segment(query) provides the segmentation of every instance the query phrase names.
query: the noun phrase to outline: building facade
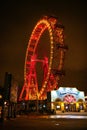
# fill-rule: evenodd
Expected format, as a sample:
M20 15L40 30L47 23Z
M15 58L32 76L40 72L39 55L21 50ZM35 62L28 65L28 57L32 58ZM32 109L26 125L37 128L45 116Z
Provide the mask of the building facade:
M56 112L59 111L65 112L65 111L69 112L67 111L74 112L76 111L77 112L85 111L86 109L85 96L83 91L79 91L77 88L65 87L61 87L57 90L55 90L51 91L50 95L51 99L51 110L55 110Z

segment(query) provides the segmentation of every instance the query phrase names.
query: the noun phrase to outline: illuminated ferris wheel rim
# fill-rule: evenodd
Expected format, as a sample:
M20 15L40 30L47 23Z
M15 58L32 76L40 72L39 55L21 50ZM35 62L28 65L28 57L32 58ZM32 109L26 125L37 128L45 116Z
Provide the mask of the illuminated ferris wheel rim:
M30 40L29 40L27 49L26 54L25 62L24 75L24 80L26 83L26 74L27 76L26 69L26 63L28 55L28 53L30 50L29 49L32 43L32 39L34 39L35 41L35 37L34 37L36 34L38 29L42 29L41 30L38 35L36 39L36 42L34 47L32 55L30 55L30 57L35 54L35 51L38 43L41 36L44 32L46 30L48 30L50 38L50 52L49 65L47 77L48 80L49 77L51 68L53 56L53 46L54 42L53 37L53 32L54 24L56 24L56 22L57 22L55 18L54 19L53 24L50 19L49 21L48 18L49 17L44 17L43 19L39 20L35 27L34 28L31 35Z
M44 16L46 17L44 17L40 20L39 20L33 30L28 43L26 54L25 60L24 75L24 81L27 87L28 80L29 70L30 72L29 68L30 70L29 66L31 62L31 57L35 55L35 52L41 36L44 32L44 31L48 30L50 39L50 54L48 67L48 71L46 77L44 81L41 89L39 93L40 96L43 92L44 93L45 90L49 79L50 77L51 72L52 74L51 70L53 69L52 67L54 56L54 52L55 48L54 50L56 44L54 43L58 43L58 50L60 50L59 53L60 53L59 60L58 70L61 71L62 69L64 58L64 53L65 55L64 50L65 50L64 41L64 36L63 38L64 34L63 36L64 27L60 24L58 22L56 18L54 17ZM60 74L57 74L57 81L59 80L60 76Z

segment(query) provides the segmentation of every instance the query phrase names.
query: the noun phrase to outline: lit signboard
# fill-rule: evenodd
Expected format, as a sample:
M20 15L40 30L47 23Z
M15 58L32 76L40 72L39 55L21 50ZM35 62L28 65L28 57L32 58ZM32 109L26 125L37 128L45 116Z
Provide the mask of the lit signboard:
M55 102L57 100L55 99L60 99L61 101L74 102L80 100L78 99L83 99L81 100L85 101L84 94L84 92L83 91L79 91L75 88L63 87L61 87L57 90L55 90L51 91L51 102Z

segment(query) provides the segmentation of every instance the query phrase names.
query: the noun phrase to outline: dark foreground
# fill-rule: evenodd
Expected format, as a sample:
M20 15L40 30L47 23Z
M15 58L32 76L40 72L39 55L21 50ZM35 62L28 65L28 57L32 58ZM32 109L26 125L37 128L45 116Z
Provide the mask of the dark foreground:
M23 117L18 117L14 119L6 120L5 119L4 123L0 123L0 130L28 130L26 129L31 130L87 130L87 119L66 119L68 118L64 119L64 118L59 119L61 118L57 119L49 118L46 116L45 117L41 116L43 117L39 116L41 117L35 116L21 116Z

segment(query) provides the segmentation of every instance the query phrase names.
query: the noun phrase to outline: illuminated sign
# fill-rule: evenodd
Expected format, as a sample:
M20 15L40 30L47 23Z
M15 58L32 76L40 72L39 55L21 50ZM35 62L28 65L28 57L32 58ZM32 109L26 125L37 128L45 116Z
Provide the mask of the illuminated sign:
M63 87L61 87L57 90L55 90L51 91L51 102L55 102L55 100L59 98L60 100L61 98L61 101L67 101L65 100L66 98L68 103L69 102L74 102L79 100L77 99L82 99L84 101L85 100L84 96L84 92L83 91L79 91L75 88ZM69 99L70 99L70 100L69 101ZM71 101L71 99L72 99L72 100Z

